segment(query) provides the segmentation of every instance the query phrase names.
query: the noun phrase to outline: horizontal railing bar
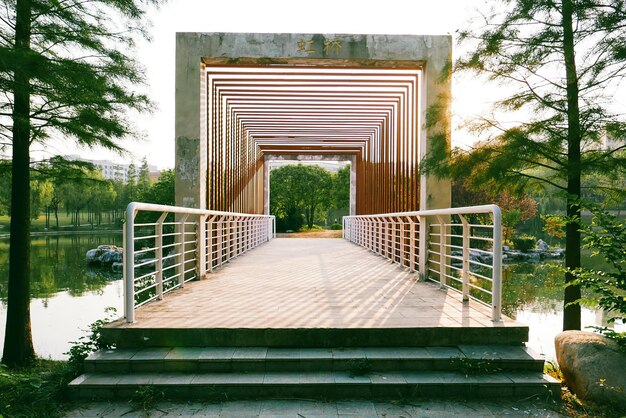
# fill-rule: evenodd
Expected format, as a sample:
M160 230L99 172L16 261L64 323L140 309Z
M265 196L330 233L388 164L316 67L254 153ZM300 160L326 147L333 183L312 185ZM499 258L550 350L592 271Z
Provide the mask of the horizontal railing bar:
M440 285L445 285L445 280L451 280L457 287L448 287L463 294L463 301L473 298L468 291L475 288L491 296L492 319L497 322L501 317L502 243L502 233L501 210L495 205L482 205L471 207L436 209L419 211L349 216L343 218L343 237L375 253L431 279L439 278ZM475 224L467 222L471 214L488 214L490 224ZM492 291L482 288L483 284L469 283L471 276L486 280L484 286L491 282ZM492 260L490 265L474 259L476 254L488 254ZM493 248L488 250L472 247L482 242L490 243ZM476 266L486 270L484 275L470 271ZM451 276L448 272L453 272L460 277ZM417 253L424 253L424 257L417 257Z

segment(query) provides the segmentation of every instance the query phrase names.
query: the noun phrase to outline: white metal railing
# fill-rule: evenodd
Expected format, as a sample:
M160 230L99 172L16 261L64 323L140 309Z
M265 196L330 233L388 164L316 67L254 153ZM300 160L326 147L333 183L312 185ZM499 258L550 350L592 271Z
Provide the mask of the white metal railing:
M369 215L349 216L343 217L343 237L384 257L420 273L421 278L437 282L442 286L462 292L464 302L470 298L492 306L492 320L497 321L501 320L502 280L502 235L501 212L498 206L493 205Z
M124 232L124 262L125 316L128 323L134 322L134 309L150 301L163 298L165 293L183 286L186 282L201 277L235 257L275 237L275 216L214 211L134 202L127 206Z

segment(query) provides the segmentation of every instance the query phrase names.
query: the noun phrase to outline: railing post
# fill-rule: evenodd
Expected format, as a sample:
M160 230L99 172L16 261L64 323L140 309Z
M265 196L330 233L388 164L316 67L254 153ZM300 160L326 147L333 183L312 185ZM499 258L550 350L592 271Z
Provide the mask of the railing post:
M375 219L377 232L375 236L376 242L376 249L375 251L377 254L382 256L382 252L383 230L383 223L381 219L382 218L376 217Z
M206 274L207 268L206 269L207 259L207 230L206 225L208 214L203 215L199 215L198 219L197 240L197 257L196 262L198 274L198 279L204 279Z
M242 217L238 216L235 219L235 229L236 233L235 236L236 240L235 245L235 256L239 256L242 252L243 240L242 232L243 226L243 222Z
M178 267L177 265L178 280L181 287L185 286L184 285L185 273L185 233L186 227L185 223L189 216L189 214L184 214L176 225L177 233L176 237L177 243L176 247L178 255Z
M444 225L445 222L442 216L437 215L436 217L439 223L439 265L440 269L439 273L440 277L440 284L443 288L447 283L446 273L447 273L445 257L445 231L446 229Z
M217 223L216 236L217 240L216 247L216 266L222 265L223 251L223 216L220 215Z
M163 212L159 218L155 226L156 231L155 232L155 247L156 269L155 273L156 289L156 295L158 300L163 300L163 224L169 212Z
M502 291L502 222L500 209L494 205L492 214L493 216L493 258L492 265L493 269L492 286L492 320L496 322L501 321Z
M418 224L419 225L418 252L419 273L422 280L426 280L429 274L428 270L429 248L429 222L428 217L424 216L417 216Z
M272 239L276 237L276 217L274 216L272 216L272 235L270 239Z
M408 239L409 245L409 262L408 266L411 271L416 271L415 254L415 247L414 243L415 237L415 223L409 215L406 219L409 223L409 241Z
M126 212L126 221L124 227L124 256L123 275L125 283L125 315L127 323L134 323L134 307L135 303L134 298L134 275L134 221L136 213L135 207L133 203L128 205Z
M207 227L207 237L209 242L207 248L207 250L210 255L208 258L208 271L213 273L214 267L214 260L213 258L215 253L214 248L215 246L213 242L214 221L216 217L215 215L208 220Z
M469 302L469 287L470 265L470 235L471 229L469 223L463 216L459 214L458 216L462 224L462 245L463 249L462 272L462 293L464 302Z

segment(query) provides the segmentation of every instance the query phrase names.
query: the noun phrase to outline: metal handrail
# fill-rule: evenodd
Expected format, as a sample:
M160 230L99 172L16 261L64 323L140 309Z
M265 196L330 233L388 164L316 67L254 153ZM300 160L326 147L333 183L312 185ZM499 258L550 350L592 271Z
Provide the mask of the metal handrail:
M437 282L442 286L462 293L464 302L473 299L492 307L492 321L501 321L502 285L502 217L500 208L495 204L478 206L366 215L348 216L343 217L343 238L366 248L411 270L418 272L423 279ZM467 216L477 214L491 214L491 225L468 223ZM472 241L491 245L490 249L472 247ZM461 254L453 255L451 251L453 248L461 250ZM483 257L476 260L476 253ZM453 240L461 241L451 245ZM490 232L490 237L484 234Z
M124 309L126 321L130 323L134 322L136 308L152 300L162 299L164 294L179 287L183 287L186 282L200 277L249 250L274 238L276 225L274 216L197 209L137 202L132 202L127 206L123 240L124 250L123 275L124 279ZM151 212L158 215L156 222L146 222L134 223L139 212ZM165 222L169 214L175 214L177 220ZM135 247L138 242L148 246L135 251ZM164 227L174 228L174 232L164 233ZM175 242L165 244L164 238ZM155 257L146 259L145 256L151 254Z

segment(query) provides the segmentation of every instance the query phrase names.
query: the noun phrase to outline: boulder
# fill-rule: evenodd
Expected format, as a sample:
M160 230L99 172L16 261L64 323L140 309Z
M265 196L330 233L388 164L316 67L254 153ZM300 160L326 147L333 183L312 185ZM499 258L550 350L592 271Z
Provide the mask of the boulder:
M100 262L100 257L104 251L98 248L96 249L91 249L87 251L86 256L86 262L89 264L99 264Z
M111 250L104 252L100 257L100 263L104 265L110 265L115 262L120 263L123 261L123 256L121 252L116 250Z
M622 351L615 341L598 334L580 331L566 331L557 335L555 339L556 357L567 385L578 397L601 403L609 402L615 405L626 406L626 352Z
M536 243L536 245L537 251L542 252L547 252L549 249L549 247L547 243L541 239L539 239Z

